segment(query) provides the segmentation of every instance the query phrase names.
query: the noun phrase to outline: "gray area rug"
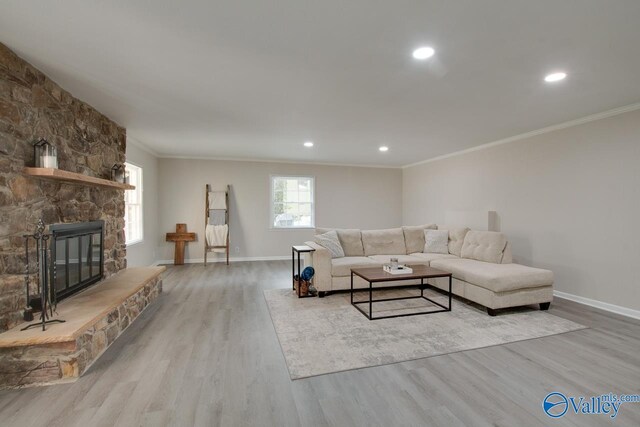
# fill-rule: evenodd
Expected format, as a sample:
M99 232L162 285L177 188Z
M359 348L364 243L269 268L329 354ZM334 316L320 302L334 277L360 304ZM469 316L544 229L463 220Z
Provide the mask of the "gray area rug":
M276 289L263 291L278 338L284 355L291 379L296 379L336 372L399 362L564 333L586 328L584 326L542 311L526 308L514 309L492 318L474 305L454 299L451 312L368 321L355 307L350 305L349 294L336 294L321 298L298 299L290 289ZM374 315L399 314L416 307L428 310L438 308L423 299L374 303ZM378 299L420 293L415 290L392 290L375 293L373 299ZM446 305L446 296L433 291L424 291L431 298ZM367 298L368 293L361 293L356 297L361 300Z

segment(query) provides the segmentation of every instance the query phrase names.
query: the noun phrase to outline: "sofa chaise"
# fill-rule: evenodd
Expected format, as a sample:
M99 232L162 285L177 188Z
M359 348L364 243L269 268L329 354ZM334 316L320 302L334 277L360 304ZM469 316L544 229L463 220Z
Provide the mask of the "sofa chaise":
M440 229L449 230L448 253L423 253L425 242L424 229L439 229L435 224L378 230L335 229L345 257L333 258L329 250L313 241L304 243L316 250L310 255L315 272L314 284L321 298L333 292L350 289L350 268L363 267L380 267L394 257L406 265L425 265L451 272L453 277L452 293L486 307L489 315L495 316L497 309L534 304L539 304L541 310L547 310L553 298L553 275L551 271L512 263L511 246L503 233L471 230L467 228L452 228L440 226ZM366 288L369 284L358 277L354 277L354 288ZM430 283L441 289L448 289L448 280L436 280ZM316 234L323 234L333 229L316 228ZM398 285L391 282L387 286Z

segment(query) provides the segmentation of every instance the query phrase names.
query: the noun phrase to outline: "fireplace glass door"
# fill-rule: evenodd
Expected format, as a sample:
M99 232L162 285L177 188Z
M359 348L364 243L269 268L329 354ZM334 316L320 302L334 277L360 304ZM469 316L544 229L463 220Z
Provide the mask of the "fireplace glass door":
M88 222L73 224L59 224L50 226L49 230L52 236L51 247L51 255L53 262L51 273L51 281L54 285L55 297L58 301L102 279L103 275L103 221Z

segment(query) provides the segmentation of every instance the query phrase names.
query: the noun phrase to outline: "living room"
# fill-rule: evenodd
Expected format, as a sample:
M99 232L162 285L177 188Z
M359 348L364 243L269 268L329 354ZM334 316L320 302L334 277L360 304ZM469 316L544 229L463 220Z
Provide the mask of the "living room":
M640 255L633 228L640 213L640 43L640 3L587 0L558 2L432 1L378 4L367 2L154 2L100 3L4 1L0 13L0 425L640 425L640 293L635 265Z

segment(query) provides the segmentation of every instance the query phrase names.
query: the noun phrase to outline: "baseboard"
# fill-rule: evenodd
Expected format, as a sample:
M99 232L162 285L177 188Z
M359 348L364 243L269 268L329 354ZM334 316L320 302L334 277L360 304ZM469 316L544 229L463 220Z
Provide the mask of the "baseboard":
M230 257L229 262L242 262L263 261L290 260L292 256L269 256L265 257ZM193 259L185 259L185 264L193 264L204 263L204 258L197 258ZM175 260L171 259L172 260L160 260L156 261L153 265L173 265ZM207 261L209 263L217 263L226 262L226 258L208 258Z
M636 319L640 319L640 310L636 310L624 307L587 298L554 290L554 296L560 298L569 300L603 310L624 316Z

